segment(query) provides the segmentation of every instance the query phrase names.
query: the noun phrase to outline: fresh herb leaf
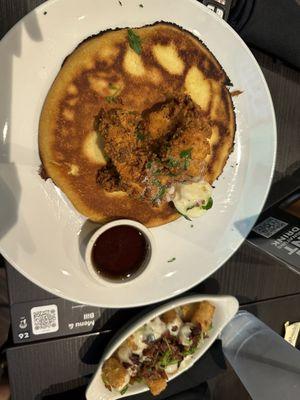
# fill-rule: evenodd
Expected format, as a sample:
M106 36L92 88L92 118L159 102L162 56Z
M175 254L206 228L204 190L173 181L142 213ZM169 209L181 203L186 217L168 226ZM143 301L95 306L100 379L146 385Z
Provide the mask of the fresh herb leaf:
M117 97L119 94L121 90L121 88L113 83L110 82L108 85L112 92L111 95L105 97L105 100L109 103L116 103L117 99Z
M178 213L183 216L186 220L191 221L193 220L186 215L177 210Z
M196 207L198 207L198 205L196 204L193 205L186 208L187 212L188 211Z
M146 169L150 169L152 165L152 162L150 161L149 160L146 164Z
M190 162L187 158L186 160L185 158L183 166L184 170L187 170L190 164Z
M166 342L169 348L165 352L159 361L159 365L161 368L165 368L170 365L178 364L179 361L173 358L173 356L171 348L170 349L169 344L166 340Z
M174 262L176 259L176 257L173 257L167 261L169 263Z
M183 166L184 170L187 170L189 166L191 157L191 154L192 148L188 149L187 149L180 152L180 158L183 158L184 160Z
M158 169L153 172L154 175L158 175L161 174L162 170L160 169Z
M179 161L173 158L169 158L167 162L167 165L172 168L175 167L177 167L179 163Z
M189 348L184 350L182 354L183 354L183 356L191 355L194 354L197 349L197 347L191 347Z
M213 204L213 200L212 197L209 197L208 201L207 202L203 207L202 205L202 209L206 210L210 210L208 209L212 208Z
M171 351L168 349L164 354L162 358L159 361L160 366L163 368L165 368L168 364L169 360L171 356Z
M126 385L120 392L121 395L124 395L128 389L129 385Z
M192 148L186 150L184 150L180 152L180 158L190 159L191 158L191 154Z
M117 100L115 96L106 96L105 98L105 102L106 101L109 103L116 103Z
M141 45L141 40L139 36L131 29L129 28L127 31L129 43L130 47L139 55L140 55L142 50Z
M161 200L164 195L166 191L166 187L165 186L161 186L158 193L156 197L156 201L159 200Z
M153 179L152 182L155 186L161 187L162 186L161 182L157 179Z

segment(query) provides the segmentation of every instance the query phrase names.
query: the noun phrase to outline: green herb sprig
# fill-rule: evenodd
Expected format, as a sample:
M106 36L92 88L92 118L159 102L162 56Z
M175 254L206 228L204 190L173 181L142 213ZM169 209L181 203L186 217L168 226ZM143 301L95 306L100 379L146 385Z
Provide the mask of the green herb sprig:
M121 395L124 395L128 389L129 385L126 385L120 392Z
M141 40L139 36L131 29L129 29L131 28L127 29L128 39L130 47L139 55L141 54L142 50L141 44Z
M206 210L210 210L208 209L212 208L213 204L213 200L212 197L209 197L208 201L207 202L203 207L202 205L202 209Z

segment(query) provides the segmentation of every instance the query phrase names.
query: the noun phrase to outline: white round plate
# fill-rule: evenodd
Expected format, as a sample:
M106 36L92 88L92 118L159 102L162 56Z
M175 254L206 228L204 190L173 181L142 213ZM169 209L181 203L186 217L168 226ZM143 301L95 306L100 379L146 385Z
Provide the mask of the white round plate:
M247 47L234 31L216 15L195 0L121 0L122 7L118 0L53 0L45 3L29 14L10 30L0 43L1 72L0 77L0 136L1 140L0 161L0 249L5 258L19 271L36 284L53 293L71 300L96 306L115 307L127 307L152 303L177 295L202 281L219 268L237 249L248 234L263 206L272 180L276 151L276 125L271 98L261 70ZM214 191L214 206L207 214L191 223L183 218L152 230L157 246L157 256L154 266L147 270L139 280L112 288L101 286L88 273L80 250L87 231L94 229L77 213L63 194L50 181L44 182L38 174L40 162L38 150L38 124L41 108L48 90L64 59L82 40L90 35L109 28L146 25L160 20L174 22L201 38L218 59L237 89L242 90L243 94L235 98L238 131L236 135L234 151L231 155Z
M169 382L174 379L194 365L211 346L221 333L224 327L228 324L238 311L239 304L236 298L231 296L218 296L192 295L163 304L134 321L129 322L127 326L125 326L115 335L107 346L102 356L97 369L86 391L86 400L115 400L123 396L117 392L110 392L105 386L101 378L102 372L102 368L104 361L108 359L129 336L151 320L169 310L183 305L206 300L215 306L212 328L209 332L209 336L200 346L188 362L182 363L177 372L168 379ZM129 387L126 393L126 397L150 390L143 382Z

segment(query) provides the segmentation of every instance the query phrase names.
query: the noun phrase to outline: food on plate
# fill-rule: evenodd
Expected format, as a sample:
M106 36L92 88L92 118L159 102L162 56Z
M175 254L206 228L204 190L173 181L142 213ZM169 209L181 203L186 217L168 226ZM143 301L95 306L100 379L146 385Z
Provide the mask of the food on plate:
M104 31L85 40L67 57L47 95L40 118L39 131L39 149L44 171L67 196L78 211L94 221L103 222L121 217L135 219L149 227L156 226L172 221L183 214L190 219L199 216L212 206L211 186L221 173L232 149L235 131L235 118L232 100L227 86L231 85L230 80L215 57L197 37L175 24L160 22L145 27L120 29Z
M168 311L145 324L122 343L113 355L104 362L102 369L102 379L107 389L125 394L129 386L141 382L147 385L153 395L158 395L166 388L168 378L177 372L187 367L197 349L201 347L201 343L208 337L208 333L212 326L215 306L206 300L201 302L184 305Z

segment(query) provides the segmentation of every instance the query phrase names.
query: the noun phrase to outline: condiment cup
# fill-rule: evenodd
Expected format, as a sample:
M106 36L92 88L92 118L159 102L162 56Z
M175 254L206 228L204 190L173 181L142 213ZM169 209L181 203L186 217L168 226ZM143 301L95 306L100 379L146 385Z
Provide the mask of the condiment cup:
M154 238L152 234L149 229L142 224L133 220L125 219L120 219L108 223L98 228L93 234L88 241L85 253L85 262L88 270L93 279L105 286L116 286L128 284L135 282L142 277L145 271L148 270L153 263L155 252L155 243ZM113 279L105 276L97 271L94 264L92 256L93 251L93 247L98 238L106 231L117 226L131 226L142 232L146 240L148 249L144 261L137 271L132 274L129 278L123 279Z

